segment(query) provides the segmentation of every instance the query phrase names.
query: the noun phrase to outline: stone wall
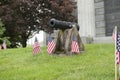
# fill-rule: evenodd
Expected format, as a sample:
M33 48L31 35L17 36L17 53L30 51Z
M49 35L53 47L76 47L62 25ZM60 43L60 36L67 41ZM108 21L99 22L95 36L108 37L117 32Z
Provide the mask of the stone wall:
M95 36L98 37L104 37L105 35L105 15L104 4L104 0L94 0L95 4L95 32L96 32Z

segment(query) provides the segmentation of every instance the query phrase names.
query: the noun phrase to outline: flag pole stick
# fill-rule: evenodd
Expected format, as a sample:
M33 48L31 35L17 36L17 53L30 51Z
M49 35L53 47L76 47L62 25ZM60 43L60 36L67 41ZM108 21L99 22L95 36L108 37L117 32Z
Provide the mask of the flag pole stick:
M118 53L118 80L120 80L120 53ZM118 35L118 34L117 33L117 35Z
M116 57L116 50L117 42L116 44L117 40L116 42L117 38L117 26L115 26L115 80L117 80L117 70Z

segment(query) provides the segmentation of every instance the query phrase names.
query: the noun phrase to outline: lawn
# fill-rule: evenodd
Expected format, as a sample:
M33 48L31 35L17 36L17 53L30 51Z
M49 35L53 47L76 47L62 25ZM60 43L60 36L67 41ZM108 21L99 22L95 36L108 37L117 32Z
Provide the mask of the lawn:
M55 55L53 56L49 55L46 51L46 47L42 48L42 52L37 55L38 56L33 56L31 47L14 49L1 50L0 53L0 80L114 80L114 45L112 44L86 44L85 47L85 51L78 55L64 56L59 56Z

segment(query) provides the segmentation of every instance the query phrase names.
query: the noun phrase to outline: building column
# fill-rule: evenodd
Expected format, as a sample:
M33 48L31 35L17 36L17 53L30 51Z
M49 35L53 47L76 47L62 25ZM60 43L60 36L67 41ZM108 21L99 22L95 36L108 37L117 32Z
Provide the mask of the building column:
M80 27L80 36L83 37L89 37L87 36L94 37L95 35L95 11L94 4L94 0L79 0L77 1L78 11L78 23Z

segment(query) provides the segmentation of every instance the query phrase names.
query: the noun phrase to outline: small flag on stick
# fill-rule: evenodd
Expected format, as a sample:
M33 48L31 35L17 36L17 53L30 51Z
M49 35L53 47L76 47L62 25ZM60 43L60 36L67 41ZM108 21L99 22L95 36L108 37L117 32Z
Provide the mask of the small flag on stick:
M120 64L120 34L117 34L117 40L116 45L117 43L116 47L117 45L116 56L116 63L119 64Z
M120 36L117 32L117 27L116 25L113 31L112 37L115 43L115 80L118 80L117 75L117 71L118 73L117 69L117 65L120 64Z
M2 47L0 44L0 49L1 51Z
M3 49L7 49L5 39L2 45Z
M33 47L33 54L36 55L41 51L41 49L39 43L37 39L37 37L35 37L35 39Z
M77 40L77 38L74 34L72 38L72 39L71 52L74 52L79 53L80 52L79 47Z
M49 54L52 54L54 49L55 49L56 44L55 43L52 38L50 34L48 38L48 43L47 50Z
M114 28L112 35L112 39L115 40L116 40L117 34L116 36L117 32L116 34L116 28Z

